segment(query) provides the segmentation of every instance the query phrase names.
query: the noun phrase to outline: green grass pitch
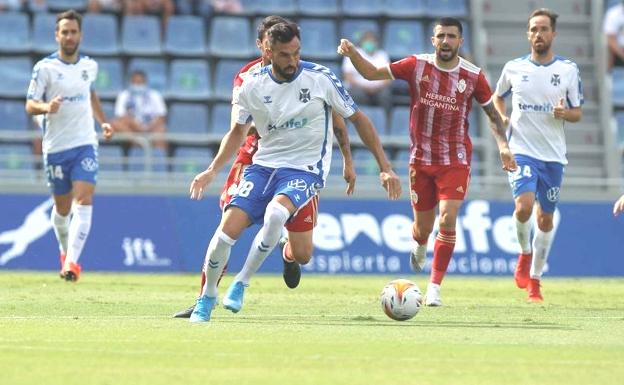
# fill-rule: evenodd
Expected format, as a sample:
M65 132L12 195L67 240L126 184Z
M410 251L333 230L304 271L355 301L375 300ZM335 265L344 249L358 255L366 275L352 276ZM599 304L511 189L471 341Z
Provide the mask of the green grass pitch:
M172 313L193 303L198 279L197 275L107 274L85 272L77 284L63 282L52 272L4 272L0 272L0 385L103 384L119 385L226 384L495 384L499 385L528 384L621 384L624 378L624 279L545 279L543 284L544 304L525 304L525 292L515 288L512 278L462 278L450 275L445 280L442 292L445 307L423 309L412 321L394 322L384 315L379 304L379 293L386 282L397 277L383 276L334 276L304 275L299 289L289 290L278 275L258 275L251 283L241 313L233 314L220 307L214 310L211 323L191 324L186 320L170 318ZM412 277L423 290L426 285L426 276ZM228 275L222 284L231 283Z

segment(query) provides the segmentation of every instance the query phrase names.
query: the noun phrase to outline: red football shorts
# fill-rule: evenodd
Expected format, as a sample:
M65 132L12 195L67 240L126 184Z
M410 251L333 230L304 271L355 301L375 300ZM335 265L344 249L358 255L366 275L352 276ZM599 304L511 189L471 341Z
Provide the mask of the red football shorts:
M440 200L464 200L467 190L470 177L470 166L464 165L453 165L449 166L441 165L430 165L426 166L410 164L410 196L413 208L417 211L427 211L436 207Z

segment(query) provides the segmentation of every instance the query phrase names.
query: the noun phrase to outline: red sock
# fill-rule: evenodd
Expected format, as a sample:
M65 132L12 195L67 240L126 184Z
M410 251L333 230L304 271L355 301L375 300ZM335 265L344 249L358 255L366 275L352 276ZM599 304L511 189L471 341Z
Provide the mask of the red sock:
M430 282L437 284L441 284L447 270L454 249L456 237L455 235L455 231L450 231L440 230L435 241Z

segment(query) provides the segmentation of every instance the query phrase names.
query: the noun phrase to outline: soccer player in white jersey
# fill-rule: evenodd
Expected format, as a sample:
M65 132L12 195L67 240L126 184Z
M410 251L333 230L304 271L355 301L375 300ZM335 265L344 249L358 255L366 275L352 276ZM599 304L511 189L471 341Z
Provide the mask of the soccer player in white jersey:
M78 281L81 269L78 262L91 227L92 203L98 170L97 153L97 137L94 127L94 116L101 125L105 139L111 139L113 131L104 114L98 97L92 88L98 69L97 63L89 57L79 55L78 50L81 38L81 15L71 10L57 15L55 37L59 47L58 51L36 63L28 91L26 105L27 112L32 115L42 115L43 153L46 175L55 203L51 213L52 225L59 244L61 265L61 278L70 281Z
M332 109L351 120L360 133L365 132L377 138L376 146L371 149L381 168L380 179L391 200L400 197L400 182L387 160L370 120L360 111L335 75L325 67L300 60L299 27L293 23L278 23L268 30L269 54L272 64L248 75L238 94L238 119L223 139L218 153L210 166L194 178L190 188L191 199L200 199L206 185L213 181L217 173L235 153L244 141L252 118L260 138L252 164L246 168L237 192L225 209L221 222L210 243L206 255L206 283L191 316L191 322L205 322L209 320L217 295L216 283L235 243L244 229L253 223L264 223L253 242L243 269L252 275L278 242L284 225L293 214L310 200L324 187L330 164L332 148ZM235 279L223 300L224 307L235 312L240 310L246 284Z
M543 302L540 286L540 281L552 242L553 216L559 196L566 159L566 146L564 130L566 122L578 122L582 116L581 107L583 103L582 86L578 67L573 61L554 55L552 45L555 36L557 15L551 11L543 8L533 11L529 17L527 35L531 48L530 55L509 61L504 67L496 88L493 101L504 122L511 124L508 129L509 145L516 158L518 169L508 175L515 203L514 215L518 240L521 248L514 275L517 286L528 290L528 300L532 302ZM532 215L536 201L537 228L531 246ZM504 98L512 94L512 115L507 118Z

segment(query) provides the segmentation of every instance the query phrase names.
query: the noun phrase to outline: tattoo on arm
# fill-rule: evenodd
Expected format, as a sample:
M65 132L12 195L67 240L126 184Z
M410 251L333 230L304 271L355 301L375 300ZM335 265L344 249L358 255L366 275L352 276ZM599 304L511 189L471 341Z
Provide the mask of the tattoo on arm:
M336 127L334 127L334 134L336 138L339 145L340 150L345 160L350 160L351 156L349 139L345 129Z
M500 115L494 106L493 102L490 101L487 105L483 106L483 109L487 115L489 119L489 125L497 144L507 143L505 132L506 130L502 121Z

